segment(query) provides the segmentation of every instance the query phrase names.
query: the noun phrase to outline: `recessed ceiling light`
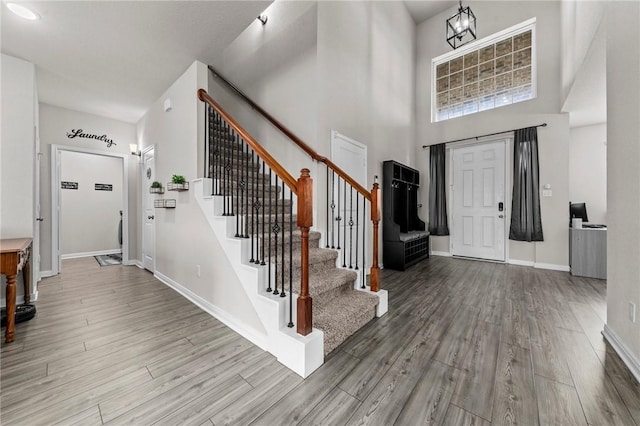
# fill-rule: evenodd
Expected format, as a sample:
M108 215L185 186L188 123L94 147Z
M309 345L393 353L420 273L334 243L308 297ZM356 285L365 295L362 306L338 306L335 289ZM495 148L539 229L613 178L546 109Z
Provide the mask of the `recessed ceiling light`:
M7 3L7 8L15 14L25 19L30 20L37 20L41 17L35 12L24 6L20 4L14 3Z

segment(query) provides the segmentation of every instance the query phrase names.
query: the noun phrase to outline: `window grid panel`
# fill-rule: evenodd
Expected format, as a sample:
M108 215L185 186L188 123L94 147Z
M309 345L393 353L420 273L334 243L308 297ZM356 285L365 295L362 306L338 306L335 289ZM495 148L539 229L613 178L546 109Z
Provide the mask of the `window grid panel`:
M506 37L495 42L436 65L435 70L436 77L434 98L435 121L441 121L477 112L484 111L534 98L533 45L532 47L533 29L530 25L520 33Z

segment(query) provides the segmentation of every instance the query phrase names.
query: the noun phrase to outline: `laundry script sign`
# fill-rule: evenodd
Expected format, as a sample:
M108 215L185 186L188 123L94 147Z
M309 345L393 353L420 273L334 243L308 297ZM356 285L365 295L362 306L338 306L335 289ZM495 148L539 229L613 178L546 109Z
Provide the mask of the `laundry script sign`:
M100 135L88 133L85 133L83 129L72 129L71 132L67 132L67 136L69 139L78 138L95 139L95 140L104 142L108 148L112 147L113 145L117 145L112 139L108 138L106 134Z

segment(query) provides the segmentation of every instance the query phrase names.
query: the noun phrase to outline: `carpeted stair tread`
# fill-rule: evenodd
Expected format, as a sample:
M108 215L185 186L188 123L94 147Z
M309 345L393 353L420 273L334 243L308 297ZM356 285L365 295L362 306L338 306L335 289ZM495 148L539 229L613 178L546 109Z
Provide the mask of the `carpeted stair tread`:
M314 303L313 312L313 317L314 327L323 330L324 334L324 346L325 354L329 353L347 338L375 317L375 312L378 301L377 296L367 293L359 291L350 291L343 294L338 298L334 298L324 304L320 303Z
M309 279L309 293L312 298L319 298L322 294L329 293L333 290L346 286L352 288L354 282L357 278L357 274L355 271L338 268L329 270L321 274L310 274ZM299 294L300 290L300 280L298 279L293 281L293 291Z

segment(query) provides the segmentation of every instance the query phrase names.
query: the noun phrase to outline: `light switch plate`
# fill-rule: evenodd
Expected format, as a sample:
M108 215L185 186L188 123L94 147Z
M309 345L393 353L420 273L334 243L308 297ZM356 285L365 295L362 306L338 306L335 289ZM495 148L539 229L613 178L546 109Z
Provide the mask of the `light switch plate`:
M552 190L543 190L542 193L543 197L552 197Z

